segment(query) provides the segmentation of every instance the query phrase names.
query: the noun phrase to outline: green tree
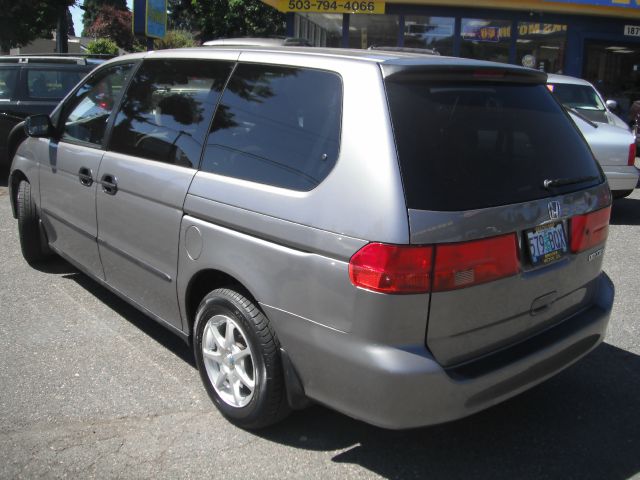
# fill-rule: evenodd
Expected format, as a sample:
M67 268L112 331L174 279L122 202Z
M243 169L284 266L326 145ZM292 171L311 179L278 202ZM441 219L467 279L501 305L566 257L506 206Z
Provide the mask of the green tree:
M168 30L164 39L156 39L154 42L154 49L161 49L182 48L193 47L197 45L197 43L190 32L182 30Z
M81 8L84 10L83 19L83 27L82 36L89 36L88 31L94 23L102 6L110 6L123 11L128 11L126 0L84 0L83 4Z
M191 0L191 7L199 32L198 36L202 40L207 40L225 37L258 36L265 36L282 35L285 31L285 22L286 18L284 14L258 0L211 0L205 1Z
M198 29L198 25L195 16L194 11L191 4L191 0L167 0L168 15L167 19L169 29L189 31L192 32Z
M0 36L0 48L4 50L25 45L38 38L51 38L51 31L55 29L59 15L66 14L66 9L74 4L74 0L34 0L28 1L0 0Z
M87 53L91 54L95 54L118 55L119 51L117 44L111 40L106 38L100 38L95 40L90 41L87 46Z

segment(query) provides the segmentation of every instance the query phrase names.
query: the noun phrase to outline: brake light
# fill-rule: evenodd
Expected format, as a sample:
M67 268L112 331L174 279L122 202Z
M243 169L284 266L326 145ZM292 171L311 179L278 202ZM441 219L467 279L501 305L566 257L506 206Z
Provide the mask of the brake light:
M355 286L378 292L399 294L414 293L426 293L430 290L432 268L433 248L429 246L401 246L376 243L372 243L365 246L353 255L350 261L349 268L350 279Z
M474 241L432 246L402 246L373 243L367 245L353 255L349 265L349 273L351 281L355 286L382 293L396 294L419 293L427 293L431 291L443 291L464 288L517 274L520 270L516 234L502 236Z
M457 289L488 282L517 274L520 270L516 234L510 234L502 236L468 242L438 246L436 248L433 291L443 291Z
M611 211L611 207L609 207L584 215L579 215L571 218L571 238L570 245L572 253L578 253L603 243L607 240L609 223Z
M635 161L637 150L636 143L632 143L629 148L628 165L629 166L633 166L635 165Z

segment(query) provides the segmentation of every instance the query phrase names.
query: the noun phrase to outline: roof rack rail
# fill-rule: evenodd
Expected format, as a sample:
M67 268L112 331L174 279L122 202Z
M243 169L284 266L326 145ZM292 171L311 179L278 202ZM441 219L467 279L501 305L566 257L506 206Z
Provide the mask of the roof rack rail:
M32 54L4 55L0 56L0 63L17 63L21 64L38 63L77 64L82 65L97 64L114 57L113 55L93 54L48 54Z
M57 53L47 52L45 53L35 53L21 54L1 55L1 57L71 57L104 58L112 58L116 55L106 54L78 53Z
M368 50L383 51L397 52L404 53L415 53L419 54L440 56L440 54L437 50L433 49L422 48L408 47L384 46L377 46L373 45L368 47Z

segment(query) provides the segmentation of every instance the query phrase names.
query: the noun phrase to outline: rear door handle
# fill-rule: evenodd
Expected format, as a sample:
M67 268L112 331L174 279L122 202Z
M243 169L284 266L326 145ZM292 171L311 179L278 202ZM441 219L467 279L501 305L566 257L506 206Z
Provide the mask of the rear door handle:
M92 173L90 169L85 167L82 167L79 169L78 176L81 184L85 186L89 187L93 184L94 180L93 181Z
M117 182L117 178L110 174L104 174L102 177L100 182L102 186L102 190L107 194L111 195L115 195L118 191Z

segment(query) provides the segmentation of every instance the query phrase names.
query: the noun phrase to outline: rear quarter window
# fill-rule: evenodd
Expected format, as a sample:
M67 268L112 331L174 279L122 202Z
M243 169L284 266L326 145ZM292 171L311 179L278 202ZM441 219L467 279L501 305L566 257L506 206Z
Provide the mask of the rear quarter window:
M342 96L342 83L339 75L329 72L309 69L257 64L240 64L233 73L216 113L207 139L202 170L227 176L299 191L309 191L318 185L329 173L337 161L340 143Z
M85 71L81 71L69 69L39 69L31 68L26 70L27 74L27 82L28 96L33 99L46 99L57 100L61 99L83 78L86 73Z
M597 184L604 180L589 148L569 118L544 85L479 82L417 82L405 76L395 80L391 77L385 81L408 208L423 210L460 211L523 202L585 188L590 183L566 186L551 192L543 187L545 179L592 177L591 184Z

